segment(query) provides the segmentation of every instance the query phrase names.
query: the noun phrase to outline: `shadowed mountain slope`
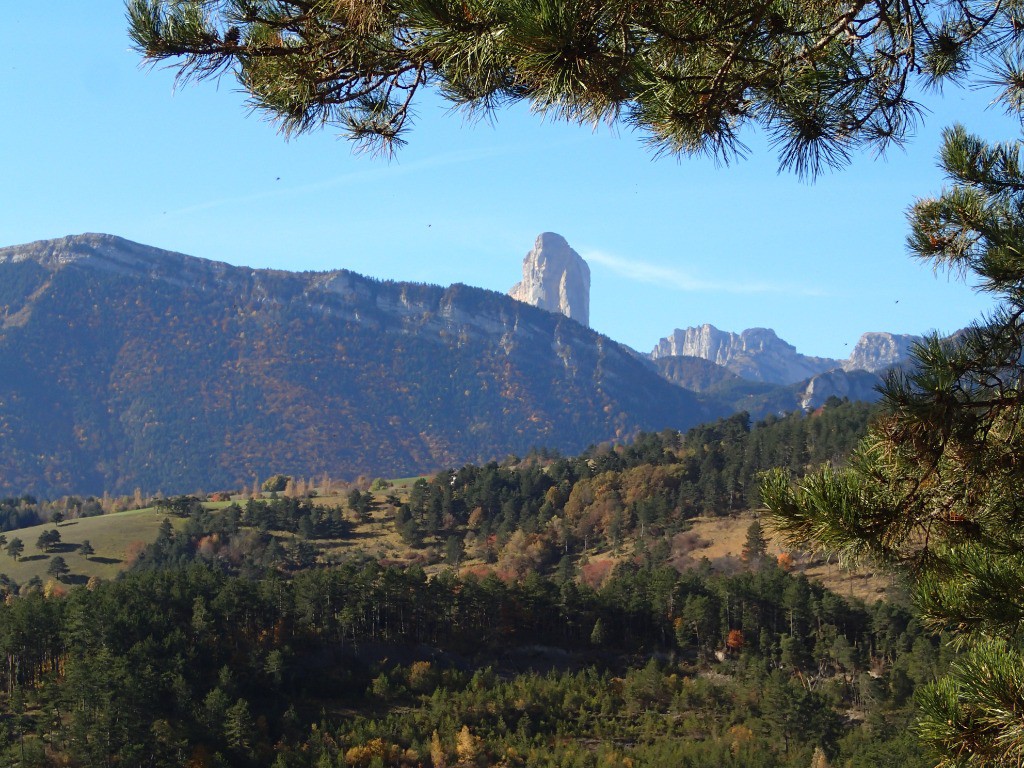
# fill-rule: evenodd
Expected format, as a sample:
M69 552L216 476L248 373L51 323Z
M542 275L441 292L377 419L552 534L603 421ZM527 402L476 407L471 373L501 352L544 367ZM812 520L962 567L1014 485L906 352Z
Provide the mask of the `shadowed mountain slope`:
M350 272L300 273L240 268L147 247L107 235L83 235L0 250L0 493L126 492L136 487L173 492L244 485L275 472L299 475L411 474L523 452L539 444L574 453L591 443L626 437L640 429L687 428L721 413L699 403L695 395L662 379L653 367L622 346L566 318L519 303L502 294L461 285L448 287L373 281Z

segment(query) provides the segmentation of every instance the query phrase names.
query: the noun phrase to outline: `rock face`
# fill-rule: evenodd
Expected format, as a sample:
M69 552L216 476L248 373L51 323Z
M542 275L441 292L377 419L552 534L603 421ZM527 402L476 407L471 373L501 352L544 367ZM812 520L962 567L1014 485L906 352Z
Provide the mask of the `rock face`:
M914 343L920 340L919 336L881 332L864 333L847 360L807 356L796 351L795 347L781 339L771 329L759 328L748 329L739 334L722 331L708 324L702 326L675 330L671 336L662 339L651 353L652 360L681 355L701 358L723 367L747 380L780 384L794 384L837 369L848 372L861 371L877 373L907 360Z
M882 332L870 332L862 335L848 359L842 362L843 369L847 371L859 370L878 372L908 359L913 345L921 340L920 336Z
M826 358L811 357L798 353L792 345L779 338L773 330L764 328L748 329L739 334L722 331L708 323L697 328L676 329L671 336L662 339L650 355L655 359L670 356L686 356L699 357L722 366L745 379L780 384L794 383L839 366L841 362Z
M573 250L562 236L548 232L539 235L532 250L525 257L523 263L523 280L515 285L508 293L512 298L548 311L560 313L589 327L590 270L583 258Z
M877 389L883 380L878 373L859 369L844 370L836 369L815 376L806 382L803 392L798 394L800 407L804 410L813 410L823 405L830 397L847 398L853 401L874 402L881 397Z

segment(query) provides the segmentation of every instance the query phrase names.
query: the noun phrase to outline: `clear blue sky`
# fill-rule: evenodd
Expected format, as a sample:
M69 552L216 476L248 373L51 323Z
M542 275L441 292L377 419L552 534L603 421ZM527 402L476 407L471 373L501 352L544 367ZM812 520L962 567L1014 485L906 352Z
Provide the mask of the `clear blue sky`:
M776 171L776 158L757 135L746 137L753 156L725 169L706 159L655 158L630 131L574 127L543 120L524 109L501 112L494 123L468 123L439 103L420 103L417 124L395 160L356 154L329 130L285 141L261 115L249 113L233 78L175 88L171 71L144 69L129 45L120 1L22 4L0 18L0 89L6 110L0 128L5 173L0 220L0 246L85 232L106 232L158 247L241 265L298 270L348 269L379 278L448 284L460 282L505 292L520 278L521 261L540 231L558 231L589 261L592 272L591 321L595 329L645 352L674 328L710 323L728 331L767 326L808 354L844 357L863 331L953 331L989 307L988 299L910 259L904 251L905 210L915 197L937 192L943 183L934 165L941 128L956 120L993 140L1015 139L1020 128L986 105L989 94L953 91L928 102L933 110L905 152L896 151L882 161L859 155L851 167L808 184Z

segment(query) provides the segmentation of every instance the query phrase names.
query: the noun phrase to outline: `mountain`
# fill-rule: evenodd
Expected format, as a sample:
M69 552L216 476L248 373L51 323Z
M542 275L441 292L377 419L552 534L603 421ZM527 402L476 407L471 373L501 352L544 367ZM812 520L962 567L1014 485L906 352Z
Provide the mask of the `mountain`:
M91 234L0 249L0 489L0 494L30 492L47 496L69 493L180 491L240 486L278 472L296 475L403 475L522 453L537 445L575 452L595 442L626 437L639 430L684 429L721 413L659 376L649 361L574 321L479 288L374 281L348 271L297 273L236 267L148 247L107 235Z
M832 397L872 403L880 398L877 388L882 382L882 374L858 370L848 371L838 368L792 384L779 384L743 379L719 367L728 378L708 378L708 387L699 390L702 398L712 409L722 412L747 411L754 420L787 414L797 410L808 411L818 409ZM655 361L660 371L666 364L691 358L667 357ZM670 372L664 376L675 381Z
M881 398L877 388L881 385L883 377L880 373L859 369L846 370L835 369L817 375L797 385L796 392L799 399L798 406L804 410L812 410L819 407L832 397L846 398L852 401L874 402Z
M585 326L589 325L590 270L585 260L571 248L566 240L558 234L547 232L538 236L534 246L523 260L523 280L515 285L508 293L512 298L551 312L557 312L575 320Z
M773 330L765 328L748 329L739 334L722 331L709 324L697 327L675 330L671 336L662 339L651 353L651 357L682 356L698 357L724 367L744 379L780 384L792 383L840 365L838 361L826 358L811 357L798 353L792 345L779 338Z
M716 391L723 387L747 381L723 366L699 357L675 355L658 357L653 360L656 368L663 377L677 385L695 392Z
M909 358L913 345L921 341L921 336L880 332L870 332L862 335L847 360L841 361L842 368L847 371L855 370L877 372L884 370L894 365L903 363Z
M671 335L660 340L649 356L653 359L684 356L700 358L720 366L747 380L779 384L794 384L833 370L881 372L908 359L912 345L921 339L917 336L875 332L863 334L849 357L845 360L809 356L799 353L794 346L779 338L773 330L764 328L747 329L739 334L722 331L709 324L676 330Z

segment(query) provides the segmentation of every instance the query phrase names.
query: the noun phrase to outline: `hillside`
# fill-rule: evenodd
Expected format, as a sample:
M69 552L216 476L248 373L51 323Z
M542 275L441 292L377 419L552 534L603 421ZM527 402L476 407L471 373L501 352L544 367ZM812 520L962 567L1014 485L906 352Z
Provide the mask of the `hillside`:
M758 475L767 468L784 467L796 477L825 462L842 463L864 431L873 409L863 404L835 401L814 414L771 417L752 426L744 414L679 432L645 433L632 443L598 447L568 459L541 452L504 464L469 465L424 478L374 482L373 487L286 485L283 497L253 498L248 494L203 504L191 497L152 500L155 508L95 516L79 516L80 499L65 504L0 499L0 529L25 543L21 558L0 561L0 572L21 585L34 576L45 581L52 556L61 554L70 568L70 583L82 583L92 576L110 578L122 569L214 562L234 571L258 574L269 568L281 573L366 560L426 567L428 572L450 567L517 580L537 572L601 580L615 564L638 560L685 570L707 558L711 567L729 572L739 567L748 528L758 503ZM844 574L823 572L821 564L797 552L789 566L871 600L879 584L836 580ZM159 537L165 516L182 536L147 549ZM45 552L36 543L43 531L60 532L60 544ZM95 553L87 559L78 549L88 539ZM777 557L783 550L771 545L767 553Z
M350 272L298 273L240 268L151 248L106 235L84 235L0 249L0 358L0 493L59 494L144 491L187 492L201 488L242 487L273 473L338 476L415 474L472 461L482 462L543 445L572 453L599 441L626 438L640 430L686 428L720 413L666 380L631 351L565 317L530 307L497 293L460 285L448 287L373 281Z
M48 579L47 569L55 556L61 556L69 567L69 575L63 580L70 584L84 583L91 577L110 579L132 566L132 554L156 539L163 519L167 517L166 513L149 508L66 521L56 525L49 523L20 529L6 534L8 543L18 537L24 543L24 553L16 560L8 554L0 554L0 575L18 584L25 584L35 577L43 581ZM36 545L41 534L55 530L60 534L60 542L45 552ZM93 549L93 554L86 556L80 551L82 544L87 541Z
M953 656L948 644L930 636L898 603L878 601L888 583L865 574L846 574L803 553L780 553L764 538L749 511L753 476L763 466L786 465L797 475L826 459L842 460L871 414L866 405L834 402L820 411L750 425L742 414L688 431L642 435L632 443L598 447L571 459L538 452L517 461L372 484L372 490L334 487L209 504L190 497L156 500L154 508L7 531L8 540L58 529L62 541L45 554L29 543L17 567L42 581L0 582L0 653L13 662L0 668L0 695L9 704L0 757L10 765L188 765L303 768L324 766L661 768L668 765L804 768L808 765L930 765L907 731L912 694ZM54 507L25 497L2 501L22 518ZM58 582L45 574L59 554L71 568ZM100 561L123 574L85 583ZM97 553L75 559L87 537Z

